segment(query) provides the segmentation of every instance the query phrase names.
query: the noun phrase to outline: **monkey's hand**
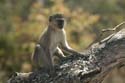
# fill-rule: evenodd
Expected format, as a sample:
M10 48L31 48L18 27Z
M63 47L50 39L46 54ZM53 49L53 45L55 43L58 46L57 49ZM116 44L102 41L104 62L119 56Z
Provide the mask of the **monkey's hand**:
M76 52L75 55L78 55L83 56L85 54L79 53L81 52Z
M57 57L59 57L61 59L66 57L62 51L58 46L56 49L55 55L56 53Z
M89 56L86 56L84 53L76 52L75 53L74 52L72 56L75 57L81 57L85 60L88 60L89 58Z

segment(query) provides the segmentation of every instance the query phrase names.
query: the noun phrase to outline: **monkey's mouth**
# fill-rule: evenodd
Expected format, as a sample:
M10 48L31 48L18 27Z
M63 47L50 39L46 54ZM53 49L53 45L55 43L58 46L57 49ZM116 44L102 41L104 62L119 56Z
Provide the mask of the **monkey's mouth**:
M64 26L64 20L58 20L58 26L61 30Z

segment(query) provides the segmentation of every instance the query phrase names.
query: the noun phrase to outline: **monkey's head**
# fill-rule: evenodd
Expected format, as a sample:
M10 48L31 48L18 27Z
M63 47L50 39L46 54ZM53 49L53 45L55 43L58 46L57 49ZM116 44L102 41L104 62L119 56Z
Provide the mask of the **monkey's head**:
M61 14L55 14L49 17L49 24L51 24L51 26L52 26L59 29L63 29L64 28L65 20L63 15Z

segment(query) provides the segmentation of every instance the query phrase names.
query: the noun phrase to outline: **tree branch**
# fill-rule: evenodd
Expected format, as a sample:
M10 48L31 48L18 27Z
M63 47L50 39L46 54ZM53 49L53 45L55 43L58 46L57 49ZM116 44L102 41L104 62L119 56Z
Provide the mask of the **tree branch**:
M87 51L83 52L84 53L83 56L79 55L72 55L68 57L57 67L55 67L56 69L56 74L55 76L51 76L46 72L41 69L42 70L38 70L31 73L17 73L12 76L8 81L8 83L101 83L104 79L107 74L113 69L116 67L118 67L125 64L125 29L123 29L118 32L105 39L100 43L93 44Z

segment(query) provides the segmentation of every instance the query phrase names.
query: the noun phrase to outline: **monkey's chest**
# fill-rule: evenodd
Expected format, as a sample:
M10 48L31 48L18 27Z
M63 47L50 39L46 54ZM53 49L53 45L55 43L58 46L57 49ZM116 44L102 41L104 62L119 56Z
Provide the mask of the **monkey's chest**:
M55 51L58 45L60 44L61 40L61 35L59 34L54 33L56 34L52 35L51 40L52 41L50 45L51 50Z

